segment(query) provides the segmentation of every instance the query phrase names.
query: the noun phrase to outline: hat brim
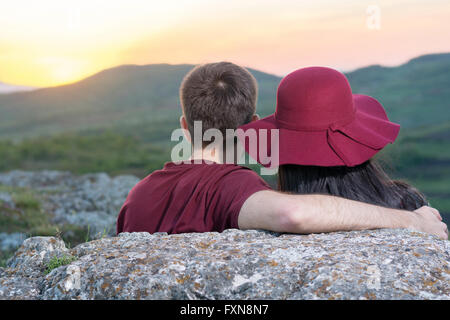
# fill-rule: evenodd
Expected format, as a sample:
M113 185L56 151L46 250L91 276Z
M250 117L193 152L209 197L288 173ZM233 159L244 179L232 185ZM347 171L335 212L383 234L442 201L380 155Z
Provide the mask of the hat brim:
M375 99L369 96L353 94L355 110L354 120L346 125L315 131L299 131L283 128L278 124L274 115L241 126L237 134L247 153L259 163L265 167L272 168L285 164L309 165L314 166L356 166L370 159L388 144L394 142L398 135L400 128L398 124L390 122L381 104ZM251 129L256 131L256 141L251 141L249 133ZM274 129L278 129L279 139L270 139L276 136ZM278 160L275 153L277 147L279 151Z

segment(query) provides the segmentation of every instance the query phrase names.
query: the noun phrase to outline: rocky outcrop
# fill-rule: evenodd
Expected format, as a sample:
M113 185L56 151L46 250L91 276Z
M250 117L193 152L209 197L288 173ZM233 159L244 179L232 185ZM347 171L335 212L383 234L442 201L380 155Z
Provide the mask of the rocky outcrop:
M49 216L51 223L58 225L75 225L80 227L89 228L91 238L103 235L114 235L117 215L129 192L139 180L137 177L126 175L111 177L104 173L87 174L78 176L67 172L45 170L36 172L16 170L0 174L0 186L19 188L26 188L32 190L39 195L39 200L42 204L42 208ZM17 248L28 235L24 233L11 232L11 233L0 232L0 250L9 250ZM2 207L15 208L14 200L9 192L0 190L0 215L2 211Z
M130 190L140 180L136 177L127 175L111 177L105 173L86 174L80 176L74 175L68 172L52 171L41 171L37 172L21 171L12 171L0 175L0 185L31 188L40 192L44 203L44 209L53 214L53 222L89 226L95 232L100 232L106 229L113 234L115 230L115 223L118 212ZM5 199L8 196L4 194Z
M17 188L29 189L39 201L39 211L45 213L46 221L57 226L74 225L89 229L91 233L81 235L81 243L98 235L103 239L87 242L69 249L62 240L51 237L29 237L27 230L15 230L9 225L0 232L0 259L3 252L11 253L21 245L4 268L0 268L0 299L450 299L450 260L449 243L425 234L403 230L382 230L358 232L305 235L278 234L260 231L227 230L223 233L181 234L177 235L137 233L123 234L119 237L112 237L118 212L129 191L139 180L134 176L111 177L102 173L77 176L66 172L50 171L31 172L12 171L0 174L0 214L22 212L27 197L22 197L22 203L17 202Z
M54 258L61 257L68 254L68 250L63 241L52 237L35 237L26 239L22 245L12 258L8 262L8 269L0 268L0 299L25 299L30 300L39 298L41 293L39 286L45 273L47 264Z
M343 299L450 299L450 243L422 233L403 230L382 230L306 235L278 234L261 231L243 231L233 229L218 233L198 233L171 235L163 233L124 233L118 237L106 238L85 243L68 250L60 239L38 237L27 239L9 262L7 268L0 271L0 297L4 299ZM48 274L43 273L50 258L68 254L77 260L54 269Z

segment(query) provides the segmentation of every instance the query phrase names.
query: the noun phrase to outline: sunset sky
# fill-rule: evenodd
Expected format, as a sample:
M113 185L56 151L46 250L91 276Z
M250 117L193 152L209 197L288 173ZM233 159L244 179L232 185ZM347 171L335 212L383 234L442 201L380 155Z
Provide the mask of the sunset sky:
M299 67L314 65L330 66L345 71L372 64L397 65L421 54L440 52L450 52L450 0L343 0L339 1L323 0L231 0L225 1L203 0L126 0L122 1L78 0L0 0L0 81L9 83L36 86L52 86L76 81L104 69L122 64L179 63L200 63L225 60L279 75L284 75Z

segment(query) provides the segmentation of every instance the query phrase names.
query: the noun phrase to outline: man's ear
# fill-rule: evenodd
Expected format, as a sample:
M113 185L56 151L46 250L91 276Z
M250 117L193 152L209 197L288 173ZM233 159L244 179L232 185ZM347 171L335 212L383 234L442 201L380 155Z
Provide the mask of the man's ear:
M188 125L186 120L184 116L182 115L180 118L180 126L182 130L183 128L184 136L186 137L187 141L191 142L191 137L188 129Z
M252 117L251 123L252 122L259 120L260 118L258 114L254 114Z

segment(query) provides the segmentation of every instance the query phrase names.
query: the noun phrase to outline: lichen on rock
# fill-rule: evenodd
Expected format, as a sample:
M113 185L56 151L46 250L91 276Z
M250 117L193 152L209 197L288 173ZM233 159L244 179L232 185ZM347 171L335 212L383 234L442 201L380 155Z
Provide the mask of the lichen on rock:
M0 173L0 215L2 224L0 230L0 266L3 252L16 250L27 236L34 235L55 235L56 228L61 231L64 239L74 245L78 244L86 238L91 239L97 238L107 235L115 235L115 226L118 213L130 190L139 180L136 176L124 175L111 177L105 173L98 173L77 175L67 172L43 170L34 172L30 171L13 170L5 173ZM17 195L28 196L26 200L36 202L35 214L25 213L26 209L17 204ZM16 217L10 219L5 222L7 216ZM37 213L42 219L36 218ZM34 219L27 219L30 215Z
M243 231L231 229L221 233L213 232L168 235L164 233L125 233L117 237L106 238L81 244L70 250L55 238L31 238L26 240L0 276L0 298L7 299L242 299L450 299L450 242L422 233L405 230L375 230L306 235L282 234L253 230ZM57 268L45 275L42 269L46 260L54 254L70 254L78 259L67 265Z

